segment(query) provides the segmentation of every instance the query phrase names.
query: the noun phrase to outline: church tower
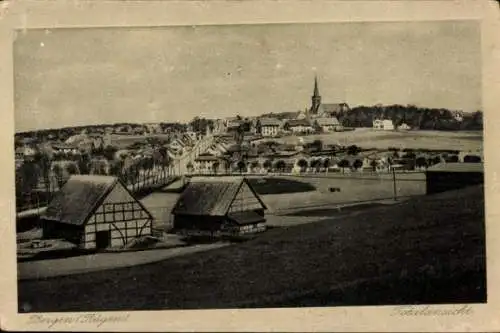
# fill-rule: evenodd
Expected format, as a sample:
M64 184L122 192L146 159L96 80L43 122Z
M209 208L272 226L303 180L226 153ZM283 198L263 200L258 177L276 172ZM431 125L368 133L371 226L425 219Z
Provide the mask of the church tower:
M315 76L314 86L314 90L313 95L311 98L312 103L311 108L311 114L317 114L319 106L321 105L321 97L319 93L318 83L317 76Z

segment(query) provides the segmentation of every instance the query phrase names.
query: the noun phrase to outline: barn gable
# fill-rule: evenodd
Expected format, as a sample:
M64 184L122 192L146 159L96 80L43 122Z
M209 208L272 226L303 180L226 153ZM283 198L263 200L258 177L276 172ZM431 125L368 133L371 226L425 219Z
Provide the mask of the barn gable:
M249 210L265 209L265 206L258 196L256 194L247 181L243 181L241 185L232 202L228 210L230 212L237 212Z
M173 215L189 215L224 216L230 211L241 211L242 207L246 209L266 209L266 207L259 197L245 178L241 177L201 177L192 179L184 190L172 211ZM249 205L254 208L246 208Z

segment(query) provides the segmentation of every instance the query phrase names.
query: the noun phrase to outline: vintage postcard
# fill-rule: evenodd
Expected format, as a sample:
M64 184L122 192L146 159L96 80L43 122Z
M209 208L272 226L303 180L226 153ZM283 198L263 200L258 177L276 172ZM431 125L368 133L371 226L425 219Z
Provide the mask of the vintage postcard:
M493 331L500 329L498 296L499 216L496 171L500 171L497 144L498 66L498 3L485 1L288 1L284 2L164 1L22 1L5 3L2 9L1 52L2 164L2 231L1 326L7 330L158 331Z

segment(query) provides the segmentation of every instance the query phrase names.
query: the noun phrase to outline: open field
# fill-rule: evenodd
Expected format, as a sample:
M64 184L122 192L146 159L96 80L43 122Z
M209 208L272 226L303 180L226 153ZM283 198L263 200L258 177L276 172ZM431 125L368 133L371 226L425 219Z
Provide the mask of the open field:
M119 148L125 148L137 142L145 142L147 138L154 138L166 140L169 136L166 134L159 134L139 135L128 135L112 134L111 137L111 144Z
M359 128L352 131L303 136L305 142L311 142L317 139L321 140L326 144L337 144L346 146L351 145L356 145L365 148L387 149L389 147L407 148L418 149L416 148L439 150L439 149L448 150L473 151L482 149L483 145L483 133L478 131L473 132L459 131L461 132L442 131L379 131L368 128ZM277 139L275 141L291 144L297 143L297 136L290 136Z
M294 193L268 194L261 195L262 200L268 207L268 214L275 215L303 209L320 208L326 206L342 205L389 199L393 199L393 186L392 175L385 174L377 175L337 175L282 176L258 177L264 180L268 178L273 185L280 178L281 190L285 184L284 180L289 180ZM180 194L172 193L155 192L140 201L149 209L155 218L156 226L168 226L170 222L170 213ZM416 196L425 194L425 173L402 173L397 175L396 181L397 195L401 197ZM287 218L274 218L268 220L271 225L286 225ZM340 192L329 192L330 187L340 188ZM295 192L298 183L298 188L307 189L307 192ZM261 189L268 191L264 184L256 188L257 192ZM256 176L250 176L252 180Z
M354 216L301 225L292 228L274 229L253 240L244 243L140 266L33 281L19 281L19 311L75 311L228 308L303 306L419 304L448 303L480 303L486 301L484 205L484 189L479 186L456 191L411 199L395 205L371 208Z

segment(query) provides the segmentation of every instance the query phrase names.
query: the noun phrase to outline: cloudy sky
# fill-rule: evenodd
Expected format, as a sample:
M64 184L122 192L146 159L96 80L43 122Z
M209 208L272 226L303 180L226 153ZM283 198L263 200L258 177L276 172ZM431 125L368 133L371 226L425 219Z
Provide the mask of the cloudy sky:
M245 116L270 112L295 111L309 106L314 74L318 75L323 102L346 102L353 106L397 103L433 107L442 107L472 111L481 107L481 80L480 29L476 22L457 21L451 22L392 23L361 23L201 26L191 27L30 30L18 33L14 46L16 131L77 125L122 122L186 121L196 116L223 117L239 114Z

